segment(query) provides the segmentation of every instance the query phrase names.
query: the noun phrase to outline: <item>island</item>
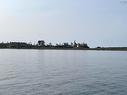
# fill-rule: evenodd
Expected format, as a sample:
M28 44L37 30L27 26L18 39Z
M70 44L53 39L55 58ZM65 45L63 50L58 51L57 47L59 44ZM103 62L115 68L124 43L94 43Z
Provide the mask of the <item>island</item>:
M4 43L6 42L1 42L0 45L0 49L49 49L53 50L51 49L60 50L115 50L119 51L117 50L123 51L121 50L126 51L127 51L127 47L100 47L90 48L87 43L84 42L80 43L76 42L76 41L68 43L69 42L59 43L58 43L54 45L51 43L46 44L44 40L39 40L36 44L32 44L30 41L30 43L24 42L8 42Z

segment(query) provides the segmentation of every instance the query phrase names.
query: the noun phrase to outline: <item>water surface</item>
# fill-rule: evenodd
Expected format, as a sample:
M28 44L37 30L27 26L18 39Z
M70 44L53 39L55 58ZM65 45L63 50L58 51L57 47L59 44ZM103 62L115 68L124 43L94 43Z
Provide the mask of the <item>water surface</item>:
M31 50L1 49L0 52L0 95L126 95L127 91L127 52L125 51L99 51L67 50Z

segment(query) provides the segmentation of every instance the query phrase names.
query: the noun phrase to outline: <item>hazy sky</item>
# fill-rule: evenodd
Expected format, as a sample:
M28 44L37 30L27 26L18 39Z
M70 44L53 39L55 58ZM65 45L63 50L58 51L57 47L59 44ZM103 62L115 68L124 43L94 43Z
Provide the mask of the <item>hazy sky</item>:
M76 40L78 42L87 42L88 44L89 45L93 47L98 46L127 46L127 3L119 0L0 0L0 41L19 41L36 42L37 40L44 39L47 43L50 42L68 42Z

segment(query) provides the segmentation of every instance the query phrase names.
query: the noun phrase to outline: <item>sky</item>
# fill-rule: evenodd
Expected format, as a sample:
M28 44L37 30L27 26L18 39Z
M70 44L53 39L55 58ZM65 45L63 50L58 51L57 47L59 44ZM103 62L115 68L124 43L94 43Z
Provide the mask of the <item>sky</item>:
M107 47L110 46L127 46L127 0L0 0L0 42L15 41L23 41L35 43L39 40L45 40L46 44L51 42L55 44L55 43L64 42L72 42L75 40L78 42L86 42L90 47L103 46Z

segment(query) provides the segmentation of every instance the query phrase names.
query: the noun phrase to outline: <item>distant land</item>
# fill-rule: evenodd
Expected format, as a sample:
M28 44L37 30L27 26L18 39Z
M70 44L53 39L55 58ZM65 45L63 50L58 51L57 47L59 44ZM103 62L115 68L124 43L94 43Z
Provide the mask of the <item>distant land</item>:
M84 42L82 43L77 43L76 41L69 43L68 42L60 43L54 45L51 43L46 44L44 40L40 40L35 44L23 42L5 42L7 43L1 42L0 45L0 49L49 49L64 50L110 50L123 51L127 51L127 47L99 47L91 48L87 45L88 44Z

